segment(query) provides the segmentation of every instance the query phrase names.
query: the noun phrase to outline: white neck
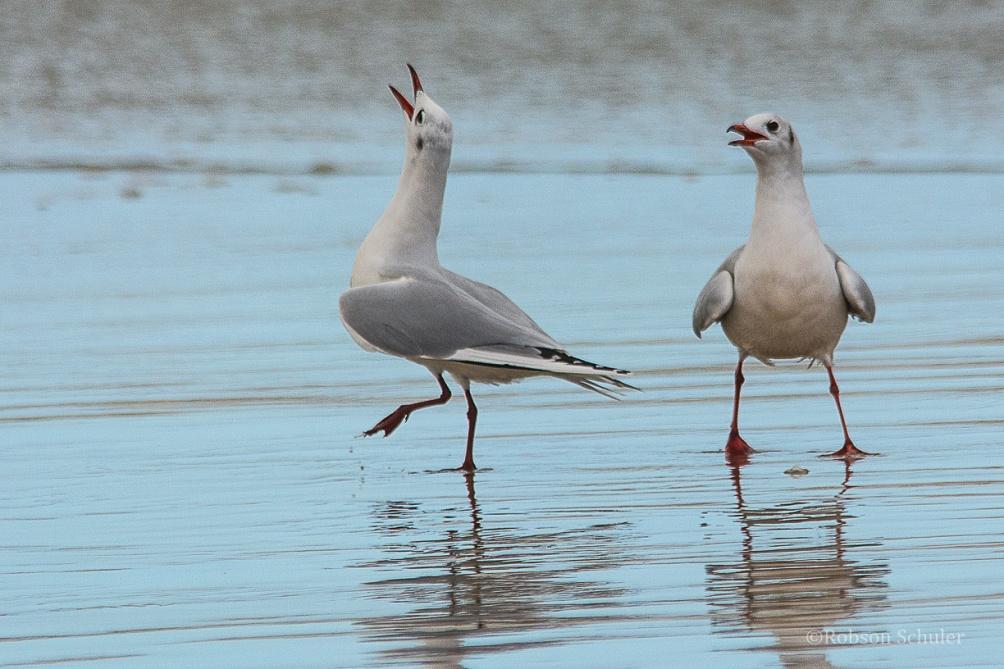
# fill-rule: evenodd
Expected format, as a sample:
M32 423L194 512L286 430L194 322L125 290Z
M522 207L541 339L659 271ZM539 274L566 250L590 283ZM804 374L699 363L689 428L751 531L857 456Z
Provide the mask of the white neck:
M395 193L374 230L383 226L393 226L395 239L406 253L427 253L436 258L436 243L440 227L444 194L449 163L449 155L430 156L428 151L419 151L409 145L399 182Z
M758 174L754 215L749 240L751 244L767 243L774 244L781 240L796 240L807 236L819 239L819 234L804 185L801 157L797 147L790 154L781 156L754 156Z
M362 285L392 278L399 268L410 266L439 268L437 241L440 226L443 200L450 157L449 148L425 147L420 151L409 138L402 173L395 193L385 210L359 249L353 271L352 285Z

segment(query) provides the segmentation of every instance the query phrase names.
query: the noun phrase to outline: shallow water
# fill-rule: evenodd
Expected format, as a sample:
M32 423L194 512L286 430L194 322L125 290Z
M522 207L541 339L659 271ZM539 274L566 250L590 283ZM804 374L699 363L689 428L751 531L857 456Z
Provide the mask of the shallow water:
M290 177L8 171L0 181L8 222L0 232L0 341L5 367L0 383L0 588L4 593L0 665L307 667L416 666L765 667L996 666L1004 607L1000 578L1004 538L1004 461L1000 456L1004 376L1004 295L1000 290L1002 178L993 174L815 175L807 183L824 235L870 283L880 304L875 325L850 324L837 358L846 411L858 445L882 455L846 465L816 456L841 445L838 422L820 369L748 365L743 433L760 452L741 470L726 466L721 453L729 417L733 352L717 328L697 341L689 326L692 299L719 260L743 240L752 205L753 176L458 174L450 179L440 250L446 266L501 287L577 355L635 370L640 392L615 403L550 379L476 391L481 411L475 477L448 470L462 459L465 424L462 402L420 412L388 440L355 437L399 403L433 396L436 384L420 367L358 350L338 324L336 303L357 245L393 190L395 176Z

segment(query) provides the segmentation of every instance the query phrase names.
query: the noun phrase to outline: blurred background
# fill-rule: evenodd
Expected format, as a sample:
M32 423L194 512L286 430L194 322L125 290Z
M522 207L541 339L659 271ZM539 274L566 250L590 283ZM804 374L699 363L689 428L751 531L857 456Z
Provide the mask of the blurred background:
M754 113L771 109L789 118L800 131L814 169L998 170L1004 166L1002 39L1004 3L985 0L933 2L898 0L829 3L774 0L763 2L503 2L236 1L3 0L0 118L5 131L0 160L5 167L74 166L273 171L394 171L400 157L385 148L399 144L401 118L384 84L407 88L406 61L415 64L430 94L452 114L456 131L455 166L461 170L513 170L699 172L734 170L746 157L722 148L725 127Z

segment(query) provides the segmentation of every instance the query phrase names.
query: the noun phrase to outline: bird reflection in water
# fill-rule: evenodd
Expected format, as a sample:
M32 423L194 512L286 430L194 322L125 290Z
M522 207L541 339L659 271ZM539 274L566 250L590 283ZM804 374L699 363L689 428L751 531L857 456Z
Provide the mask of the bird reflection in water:
M818 499L758 508L748 505L743 496L740 466L730 467L742 540L739 562L731 564L709 564L707 587L713 622L721 633L742 634L769 632L776 637L776 643L766 649L779 652L782 666L803 669L832 668L818 634L850 619L863 611L884 606L887 585L883 578L890 572L887 563L865 563L852 559L854 551L874 544L849 543L844 536L849 516L845 509L845 495L854 488L850 484L853 462L847 461L843 485L835 495Z
M469 652L496 653L527 647L568 642L552 630L623 619L621 598L626 591L597 580L583 580L583 573L623 566L625 559L619 547L627 523L596 524L587 527L534 533L503 527L485 527L475 493L474 473L465 472L469 510L462 516L450 513L459 509L445 509L438 517L408 502L390 502L377 511L377 531L387 536L413 535L431 522L441 522L450 527L436 536L386 546L390 556L362 566L394 571L395 576L366 584L369 596L409 606L409 612L370 617L360 622L370 640L394 646L380 651L385 658L410 661L424 666L458 667ZM547 638L515 642L510 635L493 643L490 636L548 629ZM413 577L402 572L420 572Z

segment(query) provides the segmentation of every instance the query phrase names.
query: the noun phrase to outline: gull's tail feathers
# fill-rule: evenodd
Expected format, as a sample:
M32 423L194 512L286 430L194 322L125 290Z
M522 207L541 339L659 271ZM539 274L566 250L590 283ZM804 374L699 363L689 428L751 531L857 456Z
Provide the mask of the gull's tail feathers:
M566 380L584 388L617 400L626 390L641 390L617 377L631 376L629 371L597 364L575 357L560 349L529 346L498 345L468 348L456 352L445 360L465 364L533 372Z
M577 377L563 375L558 377L614 400L620 400L627 390L641 391L641 389L611 376Z

